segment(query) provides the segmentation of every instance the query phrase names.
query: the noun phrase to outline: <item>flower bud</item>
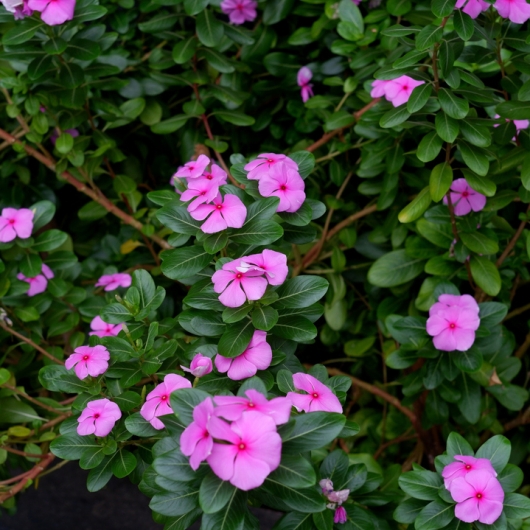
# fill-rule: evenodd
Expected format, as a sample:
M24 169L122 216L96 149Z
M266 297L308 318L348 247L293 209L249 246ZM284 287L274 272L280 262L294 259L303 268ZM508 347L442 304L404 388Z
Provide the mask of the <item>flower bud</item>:
M204 356L199 352L193 359L191 363L189 368L182 366L181 367L184 371L189 372L196 377L201 377L208 374L212 371L212 360L208 357Z
M327 479L322 479L319 483L319 484L322 489L322 493L326 495L330 494L333 490L333 483L329 478Z
M346 522L347 522L347 514L345 508L341 506L340 506L335 510L334 519L334 523L342 524Z

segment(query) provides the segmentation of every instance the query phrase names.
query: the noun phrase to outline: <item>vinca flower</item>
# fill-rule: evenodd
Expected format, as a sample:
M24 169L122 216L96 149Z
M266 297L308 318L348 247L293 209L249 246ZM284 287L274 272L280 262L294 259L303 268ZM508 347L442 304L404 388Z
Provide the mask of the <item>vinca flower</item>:
M24 208L20 209L10 208L4 208L0 216L0 243L6 243L11 241L18 237L21 239L26 239L30 237L33 229L33 223L34 211Z
M197 353L192 360L189 369L181 365L181 369L186 372L190 373L196 377L201 377L210 373L211 373L213 365L210 358L205 356L200 353Z
M372 83L372 87L371 96L375 98L378 97L384 97L393 104L395 108L407 102L415 88L425 83L425 81L418 81L408 76L404 75L395 79L386 81L376 80Z
M528 129L530 125L530 120L515 120L505 119L506 122L514 121L513 122L516 128L516 136L512 137L512 141L516 141L519 133L522 130ZM501 117L497 114L494 115L495 119L499 119ZM496 123L492 126L496 128L500 125Z
M228 15L230 20L230 23L236 25L241 25L248 21L250 22L254 20L257 16L256 8L258 3L254 0L223 0L220 5L222 12Z
M112 291L120 287L126 288L130 286L132 282L132 278L130 274L124 273L117 273L109 275L104 275L100 277L95 285L96 287L100 287L105 286L104 291Z
M89 376L96 377L106 372L108 368L108 362L110 359L110 355L107 349L103 345L98 345L93 347L89 346L81 346L75 349L74 351L65 362L65 367L69 370L74 367L77 377L82 380Z
M91 322L90 326L93 331L90 332L89 335L95 335L101 337L110 336L114 336L118 335L122 328L122 324L112 324L104 322L98 315Z
M295 392L290 392L286 395L292 402L294 407L299 411L311 412L320 411L335 412L342 413L343 409L340 402L331 389L319 381L314 377L308 374L301 373L293 374L293 383L296 390L301 390L308 393L302 394Z
M48 280L54 278L54 273L46 264L42 264L41 272L42 273L34 277L27 277L22 273L17 273L17 278L22 281L29 283L30 286L26 294L31 297L46 291Z
M175 177L184 178L188 178L192 179L200 177L210 163L210 159L205 155L200 154L196 161L191 161L187 162L184 166L178 168L177 172L172 176Z
M241 200L235 195L231 194L227 194L223 197L219 192L213 200L213 204L200 204L194 210L190 211L190 215L196 220L203 220L209 217L201 226L201 230L205 233L210 234L219 232L228 228L241 228L245 221L247 214L247 209Z
M335 511L334 516L334 520L333 518L334 523L338 524L342 524L346 522L347 522L347 514L345 508L341 506L338 506Z
M526 0L496 0L494 6L497 10L500 16L508 19L512 22L518 24L524 24L530 17L530 4L528 4Z
M84 436L94 434L99 437L105 437L110 433L116 423L122 416L121 412L117 404L106 398L88 402L85 408L77 420L79 424L77 428L77 432L80 436Z
M297 83L300 88L301 86L301 93L302 101L305 103L309 98L313 96L312 84L310 82L313 76L312 72L309 68L304 66L298 71L297 78Z
M460 216L466 215L472 211L477 212L482 210L486 204L486 196L472 189L464 178L460 178L453 181L450 188L450 195L455 215ZM445 196L443 200L444 204L448 204L447 198Z
M488 471L492 476L496 477L497 475L489 459L481 458L476 458L471 456L455 455L454 458L456 461L444 467L442 474L444 481L445 488L451 492L451 485L454 480L461 477L465 477L470 472L480 470Z
M475 19L479 16L481 12L486 11L489 7L491 5L484 0L457 0L455 7L455 9L460 9L472 18Z
M329 479L324 479L320 480L319 485L322 489L322 493L326 495L332 492L333 490L333 482L328 478Z
M208 179L203 176L192 180L188 184L188 189L181 194L180 200L184 202L191 201L187 208L190 213L197 209L201 204L210 203L219 196L219 188L220 184L218 180L214 179Z
M51 26L62 24L68 20L72 20L76 3L76 0L28 0L28 7L33 10L41 12L41 20Z
M293 213L299 210L306 198L305 189L305 184L298 172L289 168L283 164L278 164L271 167L268 177L260 179L258 187L260 194L265 197L277 196L280 200L277 212L284 212Z
M254 254L241 258L241 263L236 269L241 272L247 272L251 270L259 271L264 273L267 280L270 285L281 285L285 280L288 274L287 259L287 255L271 250L266 249L260 254Z
M259 157L244 166L245 171L248 171L247 178L250 180L260 180L260 179L268 176L271 168L277 165L283 165L292 170L298 172L298 165L290 158L283 154L263 153L257 156Z
M207 459L211 453L213 446L213 440L208 430L209 421L214 412L214 407L211 398L207 398L196 406L193 411L193 422L187 426L180 438L180 446L182 453L186 456L190 457L190 465L192 469L197 470L201 462Z

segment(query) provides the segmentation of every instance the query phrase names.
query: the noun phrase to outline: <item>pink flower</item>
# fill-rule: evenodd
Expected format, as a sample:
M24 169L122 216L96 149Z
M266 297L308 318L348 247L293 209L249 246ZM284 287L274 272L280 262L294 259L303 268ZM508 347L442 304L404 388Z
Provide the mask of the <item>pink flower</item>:
M213 446L213 439L208 430L209 422L214 412L213 402L211 398L207 398L195 407L193 413L193 422L185 429L180 438L180 448L182 453L186 456L190 457L190 465L192 469L197 470L201 462L205 460L210 456Z
M334 523L338 524L342 524L346 522L347 522L347 513L344 507L340 506L338 506L335 511L334 516L334 520L333 518Z
M267 153L263 153L257 156L259 157L244 166L245 171L248 171L247 178L250 180L258 180L269 175L269 170L276 165L284 165L298 173L298 165L291 159L285 155L281 154Z
M98 345L93 347L89 346L82 346L75 349L73 354L66 360L65 367L69 370L75 366L75 372L78 378L82 380L89 376L96 377L104 373L108 368L108 362L110 359L110 355L107 349L103 345Z
M23 4L23 0L0 0L0 2L8 12L15 13L17 8Z
M0 243L6 243L11 241L18 237L21 239L26 239L30 237L33 229L33 221L34 213L32 210L26 209L4 208L0 216Z
M266 341L267 332L256 330L249 344L244 352L234 358L228 358L224 357L219 354L215 357L215 364L218 371L222 373L227 373L228 377L233 380L241 380L255 375L258 370L265 370L270 366L272 359L272 348Z
M462 521L469 523L478 521L484 524L493 524L501 515L503 508L504 492L498 480L488 471L480 469L468 473L464 476L456 479L452 481L450 493L453 499L458 503L455 507L455 516Z
M50 140L54 147L59 136L59 132L55 129L54 129L50 137ZM79 132L75 129L66 129L66 130L62 132L67 133L74 138L79 136Z
M247 21L253 21L257 16L256 8L258 3L254 0L223 0L220 5L222 12L228 15L231 23L239 26Z
M319 484L322 490L322 493L326 495L332 492L333 492L333 482L328 478L329 479L324 479L320 480Z
M506 122L514 121L513 122L516 128L516 136L512 137L512 141L516 141L518 135L520 131L528 128L530 124L530 120L515 120L505 119ZM495 119L499 119L501 117L497 114L494 115ZM492 126L496 128L500 125L496 123Z
M32 15L33 14L33 10L29 8L28 4L28 0L23 0L23 1L20 5L16 6L14 13L14 19L17 20L21 20Z
M218 396L214 397L214 401L217 406L215 415L230 421L237 421L246 411L256 411L271 417L277 426L289 421L292 405L289 399L282 397L273 398L270 402L263 394L254 389L248 389L245 393L248 398L237 396Z
M301 394L294 392L289 392L287 396L292 402L295 408L299 411L311 412L320 411L337 412L342 413L343 409L338 399L332 391L332 390L312 376L308 374L300 373L293 374L293 382L295 389L307 392L307 394Z
M100 277L95 285L97 287L105 286L105 291L111 291L121 287L125 288L130 286L132 282L131 275L126 273L117 273L109 275L104 275Z
M201 377L208 374L212 371L212 361L209 357L203 356L200 352L196 355L195 355L190 365L190 368L188 368L181 366L182 370L190 373L196 377Z
M341 504L347 500L350 492L349 488L344 490L337 491L333 491L327 494L327 497L330 502Z
M88 402L85 408L77 420L79 424L77 428L77 433L81 436L93 434L99 437L105 437L111 432L116 422L120 419L122 415L118 405L105 398Z
M265 197L276 196L280 201L277 212L287 212L292 213L297 211L302 205L306 198L305 191L305 184L298 172L289 168L284 164L271 166L269 176L260 180L258 189L260 194Z
M73 18L76 0L29 0L28 3L29 8L41 12L41 20L51 26L61 24Z
M177 171L172 177L189 178L196 178L201 176L206 168L210 163L210 159L205 155L200 155L196 161L191 161L187 163L183 167L179 167Z
M221 167L214 163L212 163L211 167L211 171L205 170L202 177L208 180L216 180L218 183L218 185L223 185L227 183L227 174Z
M455 7L455 9L459 9L463 7L462 11L474 19L478 17L481 12L485 11L489 8L489 4L483 0L457 0Z
M442 474L444 481L445 488L451 492L451 485L454 480L461 477L465 477L469 472L474 471L481 470L489 472L492 476L496 477L497 475L489 459L481 458L476 458L471 456L455 455L454 458L458 462L453 462L444 467Z
M185 378L176 374L169 374L164 377L164 382L156 386L146 397L146 401L141 408L140 413L144 419L150 422L155 429L160 430L164 428L164 424L157 418L161 416L173 413L170 403L170 396L173 391L184 388L191 388L191 383Z
M370 94L372 98L377 98L384 97L386 94L386 86L392 81L384 80L374 80L372 83L372 89Z
M230 194L226 194L223 198L220 193L213 199L213 204L202 204L196 207L190 214L195 220L203 220L209 217L201 226L201 230L205 233L210 234L219 232L228 228L241 228L245 221L247 213L247 209L240 199L236 195Z
M437 302L430 307L429 314L431 316L441 310L448 309L449 307L456 306L470 311L479 316L480 309L477 303L473 297L467 294L461 295L442 294L439 297Z
M89 335L95 335L101 337L110 336L114 336L118 335L122 328L122 323L114 325L105 322L97 315L91 322L90 326L93 331L90 332Z
M312 78L313 74L309 68L304 66L298 71L297 78L297 83L301 88L301 96L304 103L313 95L312 87L313 85L309 83Z
M464 178L453 180L450 190L451 201L454 208L455 215L460 216L466 215L472 210L476 212L481 211L486 204L486 196L472 189ZM444 204L448 204L447 198L445 196L443 200Z
M259 300L264 294L267 287L267 280L262 277L263 272L251 270L247 272L241 272L236 268L241 265L241 258L224 264L221 270L216 271L212 277L215 292L220 293L219 300L222 304L228 307L239 307L247 301Z
M511 22L519 24L525 23L530 17L530 5L524 0L496 0L494 6L498 11L500 16L504 18L508 18Z
M277 468L280 462L282 442L272 418L258 412L245 412L240 419L230 425L219 418L214 417L210 418L209 431L213 438L227 442L226 444L214 443L211 454L207 460L214 473L223 480L229 481L233 486L245 491L261 486L268 475Z
M285 280L288 274L287 257L285 254L266 249L260 254L251 255L241 258L240 265L236 268L240 272L247 272L250 270L259 271L265 274L269 284L274 286L281 285Z
M210 203L219 196L219 183L217 180L201 177L191 180L188 184L188 189L182 193L180 200L184 202L191 201L187 208L189 212L195 211L199 205L206 203Z
M425 83L425 81L417 81L410 77L405 75L404 75L392 80L385 85L385 96L388 101L392 102L393 106L397 107L407 102L408 101L413 90L417 87Z
M27 282L30 286L26 294L31 297L41 293L45 291L47 287L48 279L52 279L54 275L53 271L46 265L42 263L41 274L34 277L29 278L24 276L24 274L20 273L17 274L17 279Z

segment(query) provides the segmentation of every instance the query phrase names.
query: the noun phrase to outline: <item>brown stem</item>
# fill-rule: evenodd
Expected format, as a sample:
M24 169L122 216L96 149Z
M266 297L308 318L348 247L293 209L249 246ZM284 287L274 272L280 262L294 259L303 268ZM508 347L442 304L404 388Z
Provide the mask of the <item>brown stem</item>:
M522 345L518 348L514 355L515 355L516 358L522 358L526 352L530 347L530 334L529 332L526 336L525 340Z
M522 413L516 418L505 424L504 427L505 431L507 431L517 427L520 426L530 423L530 407L529 407Z
M381 455L384 451L384 450L393 445L406 441L412 440L417 438L419 434L408 435L409 430L405 434L387 442L383 444L379 447L374 455L374 459L377 460Z
M523 232L527 222L528 221L524 220L520 224L516 232L511 239L503 252L496 262L495 264L497 268L499 268L512 251L518 240L521 236ZM526 211L527 215L530 211L530 204Z
M339 223L333 228L329 232L326 239L329 241L336 234L341 230L359 219L377 211L377 206L376 204L368 206L358 212L351 215Z
M64 412L56 409L52 407L41 402L15 387L8 385L2 385L2 387L8 389L27 400L43 409L58 415L62 415Z
M525 312L530 309L530 304L527 304L508 313L503 322L504 322L516 316Z
M10 453L22 456L29 458L37 458L42 459L46 458L47 455L32 453L27 453L23 451L12 448L8 446L2 446L0 448Z

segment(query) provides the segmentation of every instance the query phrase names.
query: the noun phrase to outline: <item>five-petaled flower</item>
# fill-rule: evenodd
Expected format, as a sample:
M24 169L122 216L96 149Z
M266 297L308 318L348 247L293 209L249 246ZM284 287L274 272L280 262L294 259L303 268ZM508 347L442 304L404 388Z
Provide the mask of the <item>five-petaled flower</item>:
M404 75L395 79L386 81L376 80L372 83L372 87L371 96L375 98L384 97L393 104L395 108L407 102L415 88L425 83L425 81L418 81L408 76Z
M51 26L61 24L73 18L76 0L28 0L28 7L33 10L40 11L41 13L41 20Z
M461 178L453 181L450 188L450 192L451 202L454 208L455 215L460 216L466 215L472 211L477 212L482 210L486 204L486 196L474 190L467 182L465 178ZM449 204L446 196L443 200L444 204Z
M131 275L126 273L114 273L116 274L104 275L100 277L95 285L97 287L104 287L104 291L111 291L121 287L125 288L130 286L132 282Z
M26 239L30 237L33 229L33 223L34 211L25 208L17 209L8 207L3 209L0 218L0 243L6 243L11 241L18 237L21 239Z
M297 172L298 172L298 166L295 161L283 154L267 153L261 153L256 159L251 161L244 166L245 171L248 171L247 178L250 180L260 180L261 178L269 176L269 172L272 167L278 165L284 165L288 168Z
M203 220L209 217L201 226L201 230L205 233L210 234L219 232L228 228L241 228L245 221L247 213L247 209L241 200L236 195L230 194L226 194L223 198L220 193L213 199L213 204L200 204L189 214L196 220Z
M213 446L213 440L208 430L209 422L214 413L214 407L211 398L208 397L194 408L193 413L193 422L187 426L180 438L180 446L182 453L186 456L190 457L190 465L192 469L197 470L201 462L207 459L211 453Z
M285 254L271 250L266 249L260 254L255 254L243 257L237 269L240 272L247 272L250 270L260 271L264 274L269 284L274 286L281 285L285 280L288 274L287 257Z
M465 477L470 471L484 470L496 477L497 473L493 467L490 460L485 458L476 458L472 456L459 455L455 455L453 459L457 460L445 466L442 472L442 476L444 479L444 485L447 490L451 491L451 485L454 480L461 477Z
M201 176L210 162L210 159L205 155L201 155L195 161L191 161L187 162L184 166L178 168L177 172L173 176L173 177L185 178L189 178L193 179Z
M489 7L491 5L484 0L457 0L455 7L455 9L460 9L469 16L474 19L478 17L482 11L486 11Z
M65 367L68 369L75 367L75 372L78 378L82 380L89 376L96 377L103 374L108 368L108 362L110 359L110 354L106 347L99 345L93 347L89 346L81 346L75 349L74 351L65 362Z
M106 398L88 402L85 408L77 420L79 424L77 428L77 433L81 436L93 434L99 437L107 436L111 431L116 423L122 416L121 412L117 404Z
M301 93L302 101L305 103L309 98L313 96L312 84L310 82L313 76L313 73L308 67L304 66L298 71L297 76L297 83L300 88L301 86Z
M205 356L200 353L197 353L192 360L189 369L181 365L181 368L183 371L191 373L194 377L201 377L208 374L212 371L213 364L210 358Z
M279 198L280 202L277 209L278 212L284 212L293 213L299 210L306 198L305 189L305 184L297 170L291 169L284 164L275 164L270 169L268 177L260 179L258 187L260 194L265 197L275 196Z
M295 389L307 392L306 394L302 394L295 392L290 392L286 395L292 402L294 407L299 411L311 412L322 411L342 413L343 409L340 402L331 389L309 374L297 373L293 375L293 382Z
M111 336L117 336L122 329L122 324L113 324L107 323L100 318L102 317L96 316L91 322L90 326L93 331L90 332L89 335L95 335L100 337Z
M45 291L47 287L48 280L54 278L54 273L46 264L42 264L41 273L36 276L32 277L27 277L22 273L17 273L17 278L22 281L29 283L30 286L26 294L31 297L41 293Z
M526 0L496 0L494 6L497 10L500 16L508 19L512 22L518 24L524 24L530 17L530 4L528 4Z
M228 15L231 24L240 25L248 21L253 21L257 16L256 8L258 3L254 0L223 0L220 5L222 12Z

